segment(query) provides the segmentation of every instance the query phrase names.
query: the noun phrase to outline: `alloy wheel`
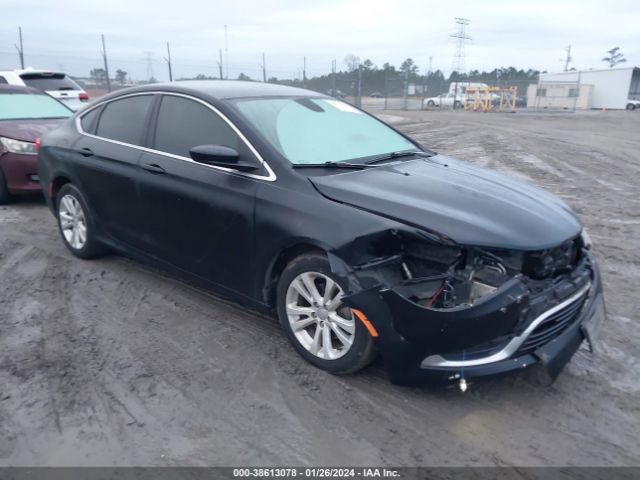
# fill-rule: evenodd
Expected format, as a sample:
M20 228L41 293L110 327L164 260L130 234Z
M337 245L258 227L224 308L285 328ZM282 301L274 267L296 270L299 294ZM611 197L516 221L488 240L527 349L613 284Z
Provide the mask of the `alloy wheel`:
M79 201L73 195L67 194L60 200L58 213L61 230L66 242L75 250L79 250L83 248L87 240L87 227L85 214Z
M298 342L309 352L316 357L326 360L335 360L345 355L351 347L355 339L356 327L353 314L350 308L342 304L343 291L337 283L326 275L316 272L304 272L294 278L287 289L286 298L286 313L291 328Z

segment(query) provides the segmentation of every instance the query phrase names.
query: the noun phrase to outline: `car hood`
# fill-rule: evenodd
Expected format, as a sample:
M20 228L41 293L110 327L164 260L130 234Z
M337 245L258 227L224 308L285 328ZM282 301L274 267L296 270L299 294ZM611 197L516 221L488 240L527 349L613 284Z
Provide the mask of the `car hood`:
M549 192L494 171L439 155L426 159L411 160L353 172L309 178L321 194L330 199L369 211L446 236L459 244L525 250L539 250L556 246L579 234L582 227L578 218L564 202Z
M11 138L17 140L32 142L39 138L48 131L58 126L64 119L38 119L36 120L4 120L0 121L0 136Z

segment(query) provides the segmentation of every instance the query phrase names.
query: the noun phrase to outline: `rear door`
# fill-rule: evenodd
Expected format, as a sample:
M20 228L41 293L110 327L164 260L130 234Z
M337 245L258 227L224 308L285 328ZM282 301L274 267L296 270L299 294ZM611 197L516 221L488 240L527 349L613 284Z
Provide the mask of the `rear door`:
M99 228L118 241L139 248L143 246L143 225L141 220L136 182L136 178L140 173L137 163L141 155L154 96L150 94L142 94L114 100L101 107L90 110L81 117L81 127L84 133L74 145L75 164L82 190L99 222Z
M140 178L140 204L146 227L146 250L176 267L227 288L248 295L253 295L254 229L254 210L255 194L260 180L254 177L192 161L188 152L192 147L208 144L224 145L236 149L242 161L259 163L231 126L212 108L197 100L175 95L163 95L157 111L157 120L148 145L155 152L144 152L140 160L142 174Z
M75 111L87 104L83 102L88 101L88 97L81 87L64 73L42 72L36 73L24 73L19 76L27 86L41 90L65 104L66 106ZM81 93L83 98L81 100Z

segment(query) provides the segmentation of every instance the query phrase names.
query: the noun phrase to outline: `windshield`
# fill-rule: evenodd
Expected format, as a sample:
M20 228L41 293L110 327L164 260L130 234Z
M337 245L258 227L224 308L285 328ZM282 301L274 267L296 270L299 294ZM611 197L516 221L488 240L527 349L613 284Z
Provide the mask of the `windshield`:
M238 110L266 139L275 148L293 164L313 164L345 161L369 157L392 152L418 149L413 143L381 122L346 103L335 99L309 98L262 98L260 99L240 99L235 101Z
M0 120L27 119L64 118L72 116L73 112L61 103L47 95L28 94L18 93L6 93L0 95Z

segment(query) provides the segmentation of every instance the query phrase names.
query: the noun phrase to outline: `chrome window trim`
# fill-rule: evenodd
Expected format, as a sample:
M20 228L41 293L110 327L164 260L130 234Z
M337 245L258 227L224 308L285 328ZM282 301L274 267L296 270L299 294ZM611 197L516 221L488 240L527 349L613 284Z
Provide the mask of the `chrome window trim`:
M424 359L421 363L421 368L446 367L450 368L479 366L500 361L507 359L516 352L534 330L550 316L587 294L592 284L588 283L570 297L538 316L527 328L522 334L511 339L507 345L501 350L489 356L470 360L448 360L439 355L432 355Z
M235 175L273 182L277 178L271 167L237 127L221 112L217 108L202 100L190 95L175 92L155 91L150 91L146 92L138 92L120 96L96 103L75 118L75 125L78 132L82 135L115 144L132 148L149 153L151 153L189 162L207 168L209 168ZM83 117L96 108L121 99L143 95L168 95L186 98L197 102L208 108L224 120L256 157L268 173L267 176L242 172L229 168L205 164L196 162L190 158L170 153L102 137L85 132L82 128L81 121Z

